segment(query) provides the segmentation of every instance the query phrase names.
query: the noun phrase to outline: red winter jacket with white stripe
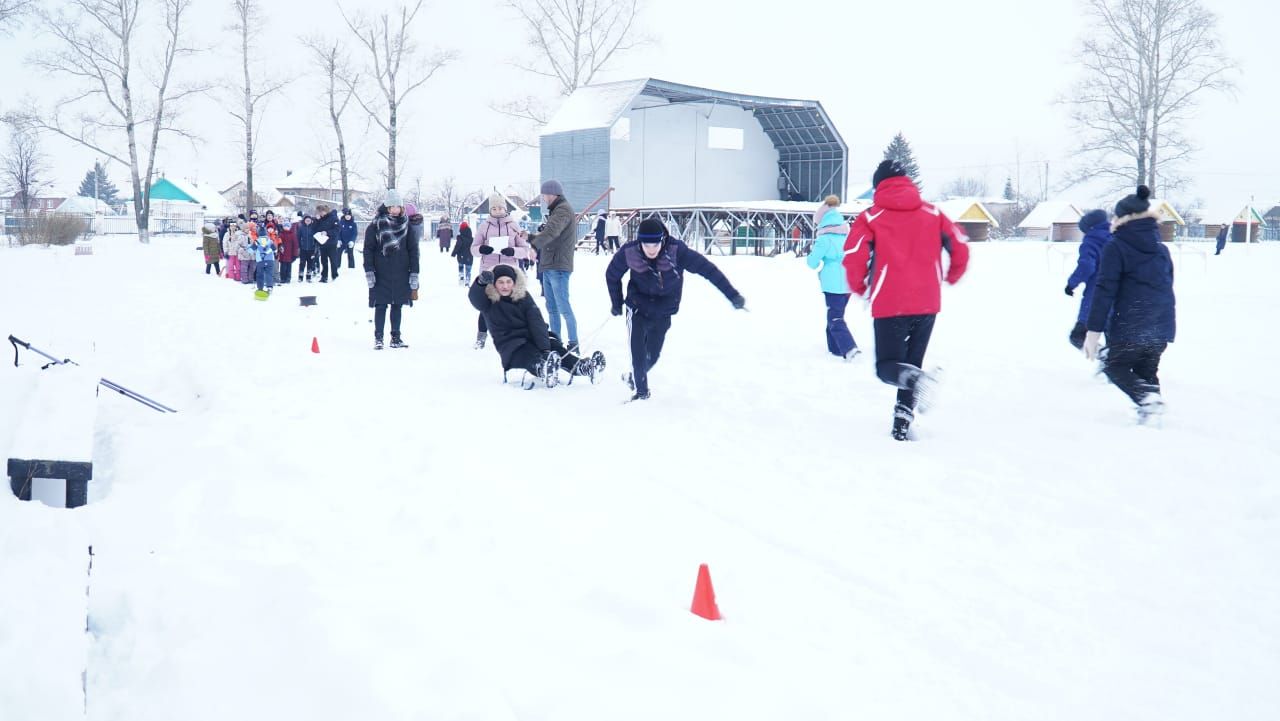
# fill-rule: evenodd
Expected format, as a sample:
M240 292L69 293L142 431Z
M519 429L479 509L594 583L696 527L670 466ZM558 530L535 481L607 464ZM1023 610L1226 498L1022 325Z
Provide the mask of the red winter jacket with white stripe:
M865 296L869 286L872 318L937 314L941 304L940 282L956 283L966 270L969 254L964 232L936 207L923 201L914 183L908 177L892 177L882 181L876 188L873 205L857 217L846 239L843 261L850 289L854 294ZM945 248L949 254L949 266L944 275L941 252Z

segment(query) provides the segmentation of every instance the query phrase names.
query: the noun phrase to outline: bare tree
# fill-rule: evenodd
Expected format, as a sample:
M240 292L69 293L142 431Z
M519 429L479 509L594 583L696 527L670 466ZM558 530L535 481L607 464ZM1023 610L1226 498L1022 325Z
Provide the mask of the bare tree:
M385 12L373 19L361 13L352 17L340 8L347 25L365 50L368 64L364 76L376 83L380 96L377 101L367 102L361 95L356 79L345 78L353 96L372 121L387 134L388 144L386 153L380 153L387 163L386 184L388 188L395 188L399 168L396 160L399 129L399 114L407 97L424 84L439 70L458 56L454 50L438 50L424 60L417 57L419 48L412 35L411 26L422 8L424 0L419 0L410 8L402 4L393 24L393 15Z
M150 191L161 134L166 134L193 137L176 125L178 104L187 97L207 91L207 86L170 86L176 58L195 52L183 44L183 20L192 0L158 0L164 14L163 50L151 74L143 71L136 48L139 43L138 28L146 25L140 0L69 0L70 14L39 9L37 15L60 49L33 58L31 63L49 73L71 77L82 84L79 93L60 102L49 117L34 111L6 114L5 120L20 127L49 132L83 145L130 168L135 219L140 242L149 243ZM65 126L59 112L68 107L78 107L80 112L70 125ZM149 78L155 94L140 92ZM146 145L139 151L139 133Z
M241 103L239 110L229 103L229 113L241 123L244 129L245 194L246 214L255 209L254 176L254 162L258 130L261 125L255 125L255 117L258 113L260 103L265 107L267 101L289 82L285 80L256 80L250 66L250 37L263 23L262 12L258 0L231 0L234 15L231 30L237 34L240 40L242 80L226 84L235 101Z
M1078 56L1085 73L1065 103L1071 107L1071 117L1082 136L1083 165L1070 175L1071 184L1100 177L1112 181L1112 190L1144 184L1157 194L1159 182L1174 188L1183 180L1176 175L1177 166L1189 158L1196 148L1182 131L1203 91L1230 91L1234 86L1231 77L1236 65L1222 52L1217 33L1217 17L1195 0L1086 0L1087 24L1091 29L1084 39Z
M324 73L327 95L330 120L337 140L337 159L340 171L341 193L343 207L349 207L351 202L350 191L350 170L341 119L355 93L354 89L360 79L351 71L348 57L342 50L342 44L336 40L317 37L311 37L304 42L312 49L313 62Z
M35 201L41 192L50 185L44 176L48 172L47 159L40 150L38 138L33 131L19 126L11 126L9 150L0 162L0 187L5 188L5 192L13 197L25 216L29 216Z
M33 6L33 0L0 0L0 29L6 28L9 24L14 23Z
M454 210L462 204L462 195L454 176L449 176L436 183L430 201L432 205L444 207L450 219L458 217Z
M943 190L944 196L954 198L976 198L986 197L988 193L988 186L985 179L969 176L954 178Z
M560 97L567 96L580 87L590 84L597 74L616 56L643 45L648 39L634 31L640 8L638 0L507 0L507 5L519 15L529 33L534 59L516 62L516 67L538 76L554 80ZM546 102L537 96L528 96L492 106L495 111L519 121L525 131L507 139L486 143L491 147L507 147L514 151L522 147L538 147L532 131L549 120L550 112Z

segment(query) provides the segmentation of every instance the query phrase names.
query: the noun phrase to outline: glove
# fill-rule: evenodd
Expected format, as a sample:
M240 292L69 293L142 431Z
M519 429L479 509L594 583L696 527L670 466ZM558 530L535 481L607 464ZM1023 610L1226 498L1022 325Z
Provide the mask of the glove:
M490 246L486 245L482 245L478 248L481 255L486 255L490 254L495 250Z
M516 254L513 248L508 247L501 250L500 253L502 256L512 257Z
M612 316L618 316L622 315L622 306L613 306L611 309Z
M730 300L733 306L736 310L741 310L745 308L745 299L740 293Z
M483 286L492 283L494 279L493 272L486 270L480 273L477 278L478 283Z
M369 271L365 273L367 283L369 289L373 289L375 287L376 281L375 275L373 271Z
M1070 285L1067 285L1064 290L1065 294L1068 296L1074 296L1074 287Z
M414 291L418 290L419 286L419 273L411 273L409 277L409 283L410 289Z
M411 291L410 297L412 301L417 301L419 297L418 290L413 288Z
M1098 358L1100 342L1100 332L1094 331L1087 331L1082 350L1088 360L1095 360Z

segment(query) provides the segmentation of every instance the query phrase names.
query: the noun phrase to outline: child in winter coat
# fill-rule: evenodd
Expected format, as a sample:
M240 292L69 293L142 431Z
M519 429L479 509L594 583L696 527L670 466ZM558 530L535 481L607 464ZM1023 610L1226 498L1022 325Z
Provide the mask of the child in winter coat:
M252 247L256 264L256 278L257 290L264 290L264 286L269 293L273 288L274 283L276 248L268 235L263 233Z
M341 244L335 267L335 278L337 266L341 264L341 254L345 253L347 260L347 266L350 270L355 268L354 259L354 248L358 238L358 227L350 208L344 208L339 223L339 237Z
M217 228L211 224L206 223L202 229L202 249L206 265L205 272L207 276L212 268L219 277L222 273L220 263L222 250L217 235Z
M550 332L539 308L528 292L526 275L517 267L501 263L491 271L482 271L469 291L469 301L486 319L493 338L493 344L501 359L503 370L522 369L539 378L549 387L555 385L559 368L574 375L594 378L605 366L604 355L598 351L588 359L583 359L567 351L556 335Z
M850 292L842 263L844 255L844 242L849 229L844 217L838 210L839 198L830 194L819 208L819 217L815 222L816 240L806 261L811 269L820 269L819 278L826 305L826 341L829 352L846 360L853 360L860 352L843 316L850 297Z
M460 234L455 242L450 256L456 258L458 263L458 273L459 285L469 285L471 280L473 261L473 255L471 249L471 242L469 238L466 239Z
M236 252L240 267L240 279L243 284L250 284L254 282L255 260L256 255L251 245L251 240L249 232L238 232L236 236L235 244ZM249 228L253 224L247 224Z
M1068 296L1073 296L1075 288L1081 283L1086 284L1081 299L1076 322L1069 335L1069 341L1077 350L1082 349L1086 331L1086 323L1094 291L1098 265L1103 249L1111 240L1111 231L1106 211L1102 209L1095 209L1086 213L1078 222L1078 226L1084 234L1079 251L1077 265L1067 282L1064 292Z
M659 358L673 315L679 311L685 271L705 276L730 301L735 309L744 309L745 301L719 269L705 257L670 236L660 220L649 218L641 222L635 241L624 244L611 260L606 271L606 284L612 302L611 315L620 316L626 306L633 370L623 378L635 393L630 400L644 400L650 397L647 375ZM621 279L630 272L625 301L622 292Z
M505 198L494 192L489 199L489 217L480 224L470 245L472 255L480 255L480 271L492 271L499 265L518 267L520 257L524 255L529 247L524 233L509 215ZM474 347L478 349L483 348L487 331L487 326L484 314L480 314L477 323L477 339ZM471 238L471 231L464 222L460 231L460 239L464 236ZM499 238L506 238L505 247L497 250L492 244Z
M1108 344L1103 372L1136 404L1139 423L1146 423L1164 411L1158 374L1160 360L1168 344L1174 340L1176 328L1173 264L1167 247L1161 242L1159 232L1160 212L1149 207L1150 189L1139 185L1135 194L1126 197L1117 204L1112 225L1113 240L1103 249L1094 293L1087 318L1087 332L1082 349L1090 359L1098 358L1101 332L1106 331Z
M278 259L281 267L281 283L286 284L290 283L292 279L292 270L293 262L297 259L299 250L296 229L290 217L284 217L279 234L280 242Z

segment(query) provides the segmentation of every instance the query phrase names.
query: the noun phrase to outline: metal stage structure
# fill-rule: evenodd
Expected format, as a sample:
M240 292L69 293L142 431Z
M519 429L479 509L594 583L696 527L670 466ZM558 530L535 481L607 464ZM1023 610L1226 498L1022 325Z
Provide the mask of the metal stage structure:
M634 238L640 222L648 218L655 218L663 222L672 235L705 254L735 255L741 253L762 256L769 256L805 250L814 237L814 214L818 204L809 202L775 201L716 203L682 206L613 209L623 221L627 238ZM842 204L838 209L850 221L871 205L868 201Z

